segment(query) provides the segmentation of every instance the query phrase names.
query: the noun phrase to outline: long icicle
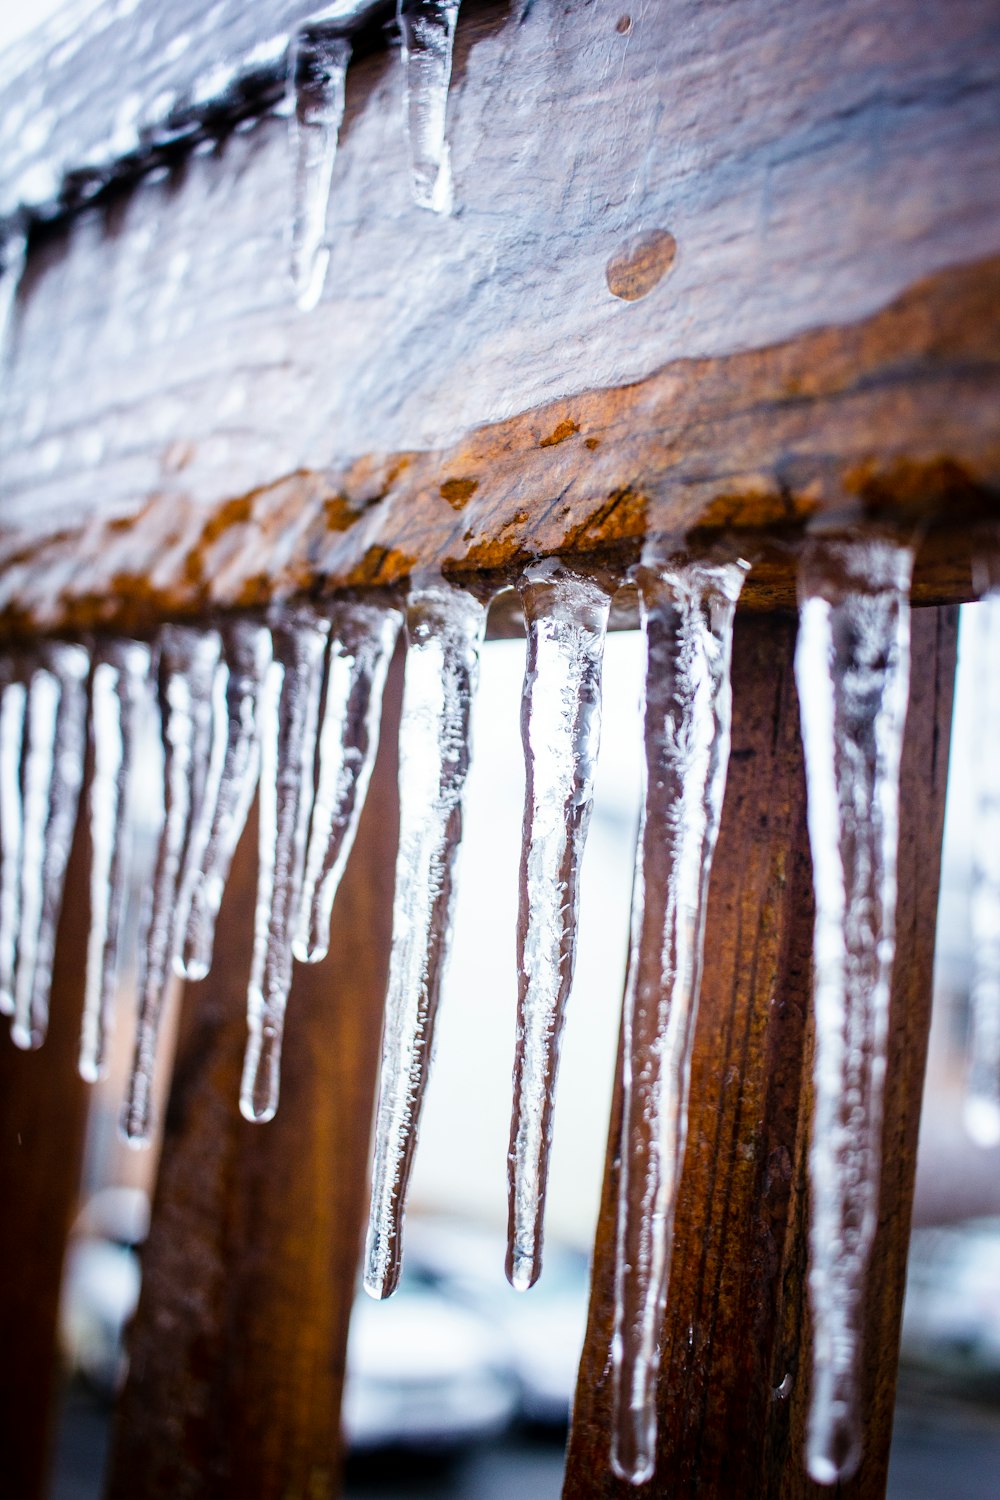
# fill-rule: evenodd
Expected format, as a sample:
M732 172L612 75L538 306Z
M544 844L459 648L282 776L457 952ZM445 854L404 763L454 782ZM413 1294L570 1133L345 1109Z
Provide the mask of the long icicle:
M181 899L181 876L188 842L203 800L210 762L213 690L220 646L217 632L165 625L158 635L158 679L164 759L164 815L159 837L151 897L145 905L141 935L138 985L139 1009L131 1069L122 1116L122 1132L128 1144L139 1146L149 1142L152 1096L161 1018L174 957L187 922Z
M449 213L452 205L452 182L446 132L447 103L451 77L454 40L461 0L399 0L398 17L401 34L405 82L405 119L410 158L413 197L419 206L441 213Z
M7 234L6 238L0 242L0 373L5 366L8 346L8 339L14 318L14 310L27 256L27 237L23 230L15 229Z
M188 864L187 925L175 966L180 975L194 981L205 977L210 969L217 918L229 872L257 788L260 762L260 707L266 674L271 658L271 637L267 628L254 622L238 621L223 628L225 691L221 708L216 698L213 710L224 719L214 734L223 739L223 758L204 852L192 851Z
M17 664L9 658L3 662L0 689L0 990L0 1014L13 1015L15 1008L15 966L20 910L20 887L23 832L23 805L21 783L21 763L27 694L25 683L19 678Z
M399 748L400 835L396 867L392 949L383 1036L379 1099L376 1120L371 1206L365 1258L364 1287L376 1299L390 1295L397 1285L402 1259L401 1236L406 1194L433 1045L440 986L450 940L454 865L462 828L462 799L470 757L469 725L487 609L469 593L440 581L412 589L407 608L408 649Z
M746 569L741 562L673 562L648 552L639 579L646 648L645 725L645 789L634 880L629 968L623 1008L623 1130L616 1233L615 1316L612 1356L613 1403L612 1462L616 1474L636 1484L648 1479L654 1470L659 1339L668 1290L676 1199L685 1148L691 1049L699 996L708 883L721 814L729 756L731 709L730 667L733 617Z
M284 1020L292 974L292 943L301 897L308 829L314 794L314 765L324 652L329 628L326 621L307 608L276 614L272 624L273 659L268 674L261 710L261 759L259 801L259 867L252 967L247 1000L248 1037L241 1088L240 1109L246 1119L261 1122L273 1118L278 1104Z
M44 648L27 693L28 746L24 766L24 805L20 928L17 958L13 1042L23 1048L40 1047L47 1033L52 970L66 868L75 827L86 745L88 653L82 646L56 643Z
M291 149L293 154L294 190L291 236L291 273L298 306L305 312L316 306L322 293L330 255L326 229L332 176L345 104L346 75L352 51L348 37L310 31L299 34L290 51L289 72Z
M293 947L295 957L304 962L320 962L328 953L333 902L354 840L378 746L382 695L386 673L402 620L399 611L381 606L351 602L336 605L330 616L331 635L326 674L325 705L319 739L318 778L296 936Z
M867 1267L876 1224L880 1173L883 1092L895 934L899 769L909 681L909 596L913 549L890 539L820 540L805 555L800 574L800 624L795 663L807 776L808 820L816 900L814 946L815 1108L809 1165L811 1198L809 1286L813 1321L813 1373L806 1453L808 1472L816 1483L833 1484L854 1474L862 1451L858 1380Z
M977 732L975 778L975 815L973 819L973 870L971 909L973 962L964 1116L967 1133L979 1145L990 1148L1000 1142L1000 757L996 751L1000 741L1000 591L992 591L979 603L963 610L962 633L975 631Z
M513 1106L508 1164L508 1280L520 1291L533 1285L541 1271L545 1193L553 1123L554 1097L564 1015L573 980L579 901L579 873L590 820L600 732L602 667L610 598L605 588L551 560L528 568L520 583L528 631L527 662L520 719L527 771L517 944L519 990Z
M132 871L136 760L148 690L150 651L144 643L117 640L98 649L91 679L91 734L93 749L93 771L89 795L89 818L92 850L90 884L91 915L79 1062L80 1075L88 1082L95 1082L106 1073L109 1036L121 965L124 922Z

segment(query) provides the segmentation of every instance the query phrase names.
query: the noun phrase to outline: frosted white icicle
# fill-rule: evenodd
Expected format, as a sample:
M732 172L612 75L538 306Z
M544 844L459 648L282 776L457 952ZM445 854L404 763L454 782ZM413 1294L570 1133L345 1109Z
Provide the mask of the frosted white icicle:
M214 798L207 794L205 806L211 820L203 850L193 849L188 861L189 896L187 925L176 967L181 975L193 981L207 976L211 962L216 922L231 865L257 786L260 761L260 702L271 653L271 638L268 629L254 622L238 621L223 630L225 664L215 685L213 753L221 746L222 756Z
M259 799L259 866L252 968L247 1000L248 1035L239 1108L247 1120L267 1121L277 1112L284 1019L292 973L292 943L300 904L309 823L314 793L314 764L323 661L329 624L309 609L300 609L276 615L272 625L273 660L268 670L261 707L261 753Z
M289 67L290 110L289 123L294 179L291 237L291 275L299 308L307 312L316 306L322 293L330 254L326 227L333 169L344 111L346 75L352 48L347 37L301 32L291 49Z
M1000 1142L1000 591L993 591L981 602L963 610L962 635L968 630L975 644L977 669L976 680L977 732L975 777L976 807L973 823L973 872L971 910L973 949L973 977L970 996L970 1023L964 1115L967 1132L976 1143L987 1148Z
M0 244L0 371L4 366L9 332L13 321L14 308L26 260L27 238L23 232L17 231L7 237L6 241Z
M12 1039L22 1049L41 1046L47 1032L52 969L66 868L75 827L86 744L86 681L89 670L89 655L81 646L63 644L46 646L28 687L23 783L23 833L20 916Z
M23 808L20 772L27 692L24 682L18 679L16 666L10 661L3 663L0 696L0 1014L13 1015L15 1007L15 962L20 914L20 886L23 831Z
M805 556L800 574L800 622L795 664L806 766L809 828L816 901L814 942L815 1110L809 1164L811 1198L809 1283L813 1323L813 1372L806 1455L808 1470L815 1483L832 1484L851 1476L860 1458L861 1427L857 1381L868 1261L876 1223L880 1173L883 1094L895 928L899 769L909 681L909 596L913 550L892 540L869 539L817 542Z
M441 213L450 213L452 205L452 185L449 150L446 137L447 102L452 69L453 44L461 0L399 0L398 16L402 39L402 54L405 76L404 107L413 196L419 206Z
M214 687L220 648L218 632L166 625L157 638L159 695L164 762L163 782L164 814L159 836L151 894L145 903L140 927L138 981L139 1009L132 1063L121 1124L124 1137L131 1145L144 1145L150 1137L152 1093L161 1018L174 957L179 952L187 922L181 878L189 842L201 817L211 765Z
M655 1459L659 1341L668 1289L676 1198L685 1149L691 1049L699 1000L707 890L722 809L730 746L731 700L730 668L733 616L747 567L742 562L671 562L648 551L639 579L646 649L644 805L639 832L633 892L630 958L623 1008L623 1128L616 1231L615 1314L612 1359L613 1404L612 1463L617 1475L638 1484L652 1476Z
M96 655L91 680L91 735L93 747L93 771L89 795L89 816L92 852L90 883L91 922L88 943L86 980L79 1063L80 1076L92 1083L105 1075L113 1007L120 975L122 936L132 868L136 756L149 688L150 648L135 641L116 641L103 646Z
M337 605L330 615L331 635L326 674L326 697L319 743L319 771L296 936L292 951L300 961L317 962L324 958L329 948L331 917L335 896L352 847L378 746L382 694L386 674L401 622L399 611L352 601Z
M573 980L579 901L579 873L590 820L600 732L601 674L610 599L605 589L551 560L528 568L520 584L529 635L521 719L527 773L517 946L519 995L508 1177L509 1201L507 1275L513 1286L523 1291L535 1283L541 1268L545 1192L563 1019Z
M450 940L454 868L462 827L462 797L470 759L469 725L487 609L469 593L441 582L413 589L407 607L408 648L399 747L400 837L396 864L392 946L384 1025L369 1224L363 1284L372 1297L387 1297L396 1287L401 1266L401 1235L406 1193L432 1051L441 980Z

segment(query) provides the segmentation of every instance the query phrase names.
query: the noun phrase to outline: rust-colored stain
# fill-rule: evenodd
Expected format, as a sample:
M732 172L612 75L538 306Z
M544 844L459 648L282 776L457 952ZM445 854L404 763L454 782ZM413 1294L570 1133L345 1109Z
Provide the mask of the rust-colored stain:
M456 511L461 510L468 502L479 487L479 481L471 478L449 478L440 485L440 496Z
M647 296L672 268L678 248L674 237L668 230L658 229L641 235L630 241L607 263L606 278L609 291L615 297L628 302L638 301Z
M579 432L579 425L571 419L565 419L556 426L549 436L539 441L538 446L543 449L555 446L567 440Z
M584 440L584 446L590 451L595 451L600 445L601 439L594 437L589 437Z
M323 516L325 528L329 532L345 532L358 518L360 511L344 494L339 493L325 500L323 504Z

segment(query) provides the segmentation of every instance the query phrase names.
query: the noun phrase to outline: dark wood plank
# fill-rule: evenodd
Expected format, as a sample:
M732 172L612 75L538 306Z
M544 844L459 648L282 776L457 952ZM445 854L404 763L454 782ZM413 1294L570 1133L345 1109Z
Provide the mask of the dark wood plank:
M809 1334L805 1292L806 1210L805 1154L811 1112L809 999L813 911L797 701L792 674L795 621L779 615L755 618L743 614L737 622L734 656L733 756L711 888L701 1009L693 1059L690 1132L678 1209L660 1387L658 1476L639 1490L613 1479L609 1462L610 1385L606 1366L612 1315L613 1215L621 1125L620 1100L616 1098L597 1241L590 1320L580 1374L564 1494L568 1500L636 1500L642 1496L816 1500L831 1493L808 1482L801 1459L809 1383ZM879 1231L872 1264L864 1392L866 1458L858 1478L835 1491L846 1500L874 1500L884 1492L895 1385L899 1327L926 1043L956 636L955 611L930 608L914 616L914 667L903 771L899 922Z

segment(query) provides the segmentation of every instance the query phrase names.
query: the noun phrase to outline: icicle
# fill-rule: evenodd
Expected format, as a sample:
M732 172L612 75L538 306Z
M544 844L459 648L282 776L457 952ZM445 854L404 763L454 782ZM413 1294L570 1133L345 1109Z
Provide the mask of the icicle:
M17 294L25 266L27 250L27 238L23 231L13 231L0 246L0 369L5 361L8 334L11 327Z
M441 582L413 589L407 608L408 648L399 750L400 833L396 868L392 947L384 1026L370 1216L363 1281L368 1294L380 1299L395 1290L401 1266L401 1232L407 1185L432 1049L440 985L450 939L454 864L462 828L462 796L469 763L469 722L487 609L469 593Z
M314 792L314 763L323 660L329 624L308 609L279 614L272 626L273 660L269 668L261 708L261 757L259 803L259 869L252 968L247 1000L248 1038L239 1104L244 1117L253 1121L271 1120L277 1109L284 1019L292 972L292 942L301 896L308 830Z
M190 836L200 817L211 760L213 690L221 640L216 632L166 625L157 639L159 662L158 674L164 763L164 817L159 836L151 896L145 905L141 927L138 981L139 1011L131 1070L122 1117L124 1139L137 1146L148 1142L151 1123L151 1100L161 1016L173 960L180 947L188 916L182 902L181 877Z
M289 115L291 147L294 161L294 197L291 236L291 274L299 307L306 312L317 305L323 289L330 253L325 233L333 169L345 103L345 81L352 48L347 37L300 32L290 52L289 84L292 97Z
M29 683L27 705L27 747L24 763L20 930L17 954L15 1016L11 1039L22 1048L40 1047L47 1032L52 969L66 867L74 833L86 744L86 680L89 670L89 654L80 646L62 644L46 647Z
M541 1270L544 1204L563 1016L573 980L579 899L579 871L589 826L600 731L601 673L610 599L596 583L550 561L529 567L520 584L528 628L527 666L522 703L522 729L527 775L518 931L519 998L508 1178L509 1213L507 1278L522 1291L534 1284Z
M135 765L148 689L150 648L135 641L118 641L105 645L96 657L91 682L91 732L93 747L93 772L89 796L89 813L92 853L90 885L91 922L88 943L86 981L79 1064L80 1076L92 1083L105 1075L110 1026L119 977L124 919L130 884L132 859Z
M414 200L420 206L441 213L450 213L452 204L452 187L449 150L446 140L446 118L454 39L461 0L399 0L398 15L402 38L402 54L406 80L404 106Z
M976 812L973 821L973 875L971 909L974 971L970 995L970 1024L964 1116L967 1132L976 1143L986 1148L1000 1143L1000 755L1000 591L993 591L981 602L964 610L963 630L975 631L977 674Z
M20 771L27 691L24 682L17 679L15 664L7 662L3 666L4 679L0 699L0 866L0 1013L14 1015L15 962L20 912L20 884L23 832L23 810Z
M809 1163L811 1192L810 1283L814 1348L811 1405L807 1437L807 1467L814 1481L828 1485L850 1477L859 1462L861 1432L857 1383L867 1265L876 1222L880 1172L882 1109L891 978L894 959L899 770L909 677L909 592L913 558L911 547L872 537L857 540L817 542L804 559L800 577L800 629L795 662L806 764L809 829L816 899L814 947L815 1111Z
M234 622L223 631L224 654L228 675L223 668L224 699L215 703L215 713L223 722L216 725L213 748L221 742L223 757L213 807L206 796L206 811L212 815L202 853L194 849L188 863L189 892L187 928L175 967L182 976L194 980L207 976L211 962L216 922L231 864L257 787L260 761L260 701L271 653L271 638L267 628L251 622Z
M744 563L674 562L647 555L639 579L646 646L645 727L645 792L634 879L630 957L623 1012L623 1144L617 1209L613 1389L612 1461L616 1474L636 1484L649 1479L654 1468L659 1338L668 1289L676 1198L685 1149L690 1058L699 994L708 883L721 814L729 756L731 707L730 665L733 616L745 573Z

